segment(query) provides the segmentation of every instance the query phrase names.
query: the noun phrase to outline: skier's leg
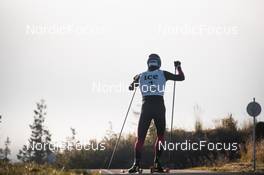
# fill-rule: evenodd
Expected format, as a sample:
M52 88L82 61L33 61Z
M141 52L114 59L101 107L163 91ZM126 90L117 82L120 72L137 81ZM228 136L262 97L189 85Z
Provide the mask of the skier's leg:
M159 108L158 116L155 117L154 120L157 131L157 137L155 145L155 158L154 162L157 163L158 163L163 151L162 146L160 146L160 144L164 144L164 136L166 124L165 111L165 107L163 103Z
M149 106L148 108L146 104L145 106L143 103L141 113L138 125L138 136L137 140L135 144L134 150L135 154L135 158L133 166L128 170L128 173L135 173L140 171L140 163L142 150L144 143L147 132L151 121L151 119L149 116Z
M135 144L135 163L138 164L139 164L140 160L141 160L141 156L142 150L144 143L147 132L151 122L151 118L148 116L148 112L144 109L143 110L144 106L143 105L139 121L138 128L138 136L137 140Z

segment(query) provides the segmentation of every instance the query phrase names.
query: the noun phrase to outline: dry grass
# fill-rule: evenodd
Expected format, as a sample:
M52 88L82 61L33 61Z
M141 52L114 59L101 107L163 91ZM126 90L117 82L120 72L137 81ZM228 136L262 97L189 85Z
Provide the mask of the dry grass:
M252 162L253 149L253 145L252 142L248 142L246 145L246 150L241 150L241 161L246 162ZM258 163L263 164L264 164L264 140L260 141L262 142L257 142L256 145L256 159Z
M96 172L91 173L86 171L87 170L68 170L66 171L62 169L58 169L51 166L45 165L40 165L32 163L28 163L24 164L20 163L12 164L4 163L0 163L0 174L3 175L96 175L100 174Z
M216 166L210 167L197 167L191 169L208 170L212 171L229 172L251 172L253 171L252 160L253 146L251 142L247 142L244 148L241 149L241 157L240 161L231 163L228 163ZM257 172L264 172L264 140L260 142L257 142L256 147L256 156L257 164L256 166Z
M221 172L242 172L246 173L253 172L253 170L252 163L235 162L233 163L229 163L222 165L211 167L199 167L191 168L194 170L205 170ZM257 171L255 172L259 172L263 173L264 171L264 164L257 164Z

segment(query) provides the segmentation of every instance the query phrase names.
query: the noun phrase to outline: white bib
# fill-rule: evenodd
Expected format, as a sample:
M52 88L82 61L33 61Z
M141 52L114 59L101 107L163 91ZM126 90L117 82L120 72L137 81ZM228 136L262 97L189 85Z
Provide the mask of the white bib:
M162 96L164 95L166 80L163 71L158 69L158 70L151 71L147 71L140 74L139 82L139 86L142 94L142 96Z

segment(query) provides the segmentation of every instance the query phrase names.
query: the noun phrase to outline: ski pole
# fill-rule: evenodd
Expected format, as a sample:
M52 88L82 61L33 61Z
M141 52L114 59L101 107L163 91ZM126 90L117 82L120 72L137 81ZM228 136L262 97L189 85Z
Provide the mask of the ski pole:
M174 111L175 97L176 82L177 81L174 81L173 92L173 97L172 106L171 121L171 126L170 130L171 128L170 133L170 144L172 141L172 135L173 125ZM169 150L169 160L171 163L171 155ZM176 73L177 67L175 67L175 75Z
M119 144L122 133L127 119L132 103L137 90L137 88L136 88L133 94L130 102L129 105L124 121L120 132L119 135L118 139L116 143L110 159L107 169L109 169L111 166L116 150Z

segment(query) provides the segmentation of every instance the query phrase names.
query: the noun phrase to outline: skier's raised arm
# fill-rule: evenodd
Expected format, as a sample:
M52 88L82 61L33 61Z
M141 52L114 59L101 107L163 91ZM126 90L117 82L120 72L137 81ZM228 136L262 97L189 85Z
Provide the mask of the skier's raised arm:
M176 61L175 60L174 65L177 70L178 74L173 74L167 71L164 71L164 75L167 81L168 80L179 81L183 81L185 80L185 76L182 70L181 66L181 62L180 61Z
M129 89L129 90L133 91L131 90L135 90L133 89L139 85L138 82L139 84L139 79L140 75L136 75L133 79L133 82L130 84Z

